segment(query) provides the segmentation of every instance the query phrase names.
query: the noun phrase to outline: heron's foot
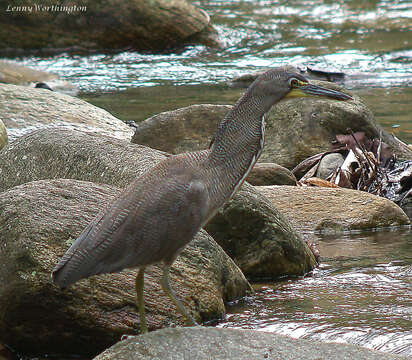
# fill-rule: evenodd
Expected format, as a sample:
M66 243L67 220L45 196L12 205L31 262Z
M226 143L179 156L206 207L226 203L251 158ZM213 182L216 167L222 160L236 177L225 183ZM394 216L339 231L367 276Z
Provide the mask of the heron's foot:
M146 324L144 323L142 323L140 327L140 334L144 334L148 333L148 329Z
M145 307L143 294L144 282L144 274L145 268L143 267L141 268L140 268L137 276L135 285L136 287L136 304L139 312L140 322L140 333L143 334L148 333L148 329L146 320Z
M185 308L182 303L176 296L173 290L170 285L169 276L169 274L170 266L165 266L163 271L163 275L161 281L161 285L166 295L170 296L169 297L175 305L177 309L180 313L186 320L186 324L190 326L198 326L197 322L196 322L192 316Z
M186 318L186 325L189 326L202 326L198 323L197 323L191 315L187 314L189 316L187 317Z

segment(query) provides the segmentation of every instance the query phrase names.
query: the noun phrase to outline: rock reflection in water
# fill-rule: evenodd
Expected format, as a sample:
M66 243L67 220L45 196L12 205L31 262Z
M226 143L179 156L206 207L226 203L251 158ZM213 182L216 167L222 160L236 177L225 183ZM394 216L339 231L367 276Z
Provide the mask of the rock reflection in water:
M228 319L218 326L238 328L250 328L283 334L298 338L309 338L318 340L356 344L377 350L403 355L412 355L412 230L408 228L395 230L319 238L319 246L323 261L320 267L311 277L284 280L271 284L255 285L256 295L241 304L234 305L229 311Z

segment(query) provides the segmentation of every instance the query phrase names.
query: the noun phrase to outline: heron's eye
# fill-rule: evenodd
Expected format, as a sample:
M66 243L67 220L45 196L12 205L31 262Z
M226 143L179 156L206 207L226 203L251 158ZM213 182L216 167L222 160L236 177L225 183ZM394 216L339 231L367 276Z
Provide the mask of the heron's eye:
M301 81L299 81L299 80L295 78L291 78L290 80L289 78L289 83L291 87L291 88L295 88L299 87L300 83L301 85Z
M308 84L308 82L307 81L303 81L293 77L289 79L289 84L292 90L294 88L299 88Z

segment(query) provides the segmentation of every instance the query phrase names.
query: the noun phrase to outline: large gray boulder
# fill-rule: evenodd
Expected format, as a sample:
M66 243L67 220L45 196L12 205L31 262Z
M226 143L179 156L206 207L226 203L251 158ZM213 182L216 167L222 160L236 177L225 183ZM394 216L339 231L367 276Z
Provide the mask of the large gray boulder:
M48 127L54 127L76 129L93 133L97 133L117 138L129 140L133 134L133 130L120 120L116 118L106 111L77 98L48 90L0 83L0 117L8 130L10 141L13 141L17 137L37 129Z
M112 185L123 188L158 162L166 157L165 153L142 146L133 144L111 137L98 135L65 128L47 128L32 132L15 140L1 153L0 172L1 179L0 184L0 192L21 184L42 179L68 178Z
M282 186L263 186L255 188L261 193L289 220L297 231L304 235L315 231L325 233L337 233L350 230L359 230L410 224L408 217L401 208L391 201L365 192L340 188L308 187Z
M175 154L190 151L201 150L209 147L213 134L217 131L218 125L232 106L228 105L198 104L200 105L193 105L175 110L160 113L149 118L138 124L135 133L132 138L132 142L160 150Z
M121 140L71 130L43 129L24 136L11 143L8 148L1 153L0 172L4 179L0 184L0 192L20 184L42 179L69 178L124 187L164 158L166 153L139 145L127 143ZM237 194L229 205L225 206L210 222L208 229L228 253L250 278L272 278L280 276L302 274L311 270L316 264L309 248L291 228L287 220L279 214L274 207L250 186L244 185L244 190ZM235 227L242 225L241 231Z
M114 359L143 360L161 359L166 360L184 359L243 360L260 359L279 360L319 360L324 359L345 360L349 359L364 360L384 360L407 359L404 357L371 350L359 346L333 343L323 343L311 340L295 339L285 336L260 331L211 328L178 328L174 329L164 329L141 336L131 337L124 341L118 343L98 356L93 360L110 360Z
M2 28L0 35L0 49L19 50L27 50L40 49L53 52L71 49L93 50L133 48L139 50L163 50L191 43L216 43L216 31L211 27L209 16L203 11L185 0L155 0L147 1L125 0L108 0L104 1L84 0L74 3L57 3L53 0L44 0L40 3L25 3L11 2L5 5L0 15L0 21ZM18 10L23 8L27 10Z
M0 343L5 343L19 353L59 353L92 356L119 341L123 334L138 334L140 321L135 306L135 282L136 270L127 270L120 273L95 276L81 281L64 290L58 288L51 283L51 270L73 241L83 229L119 192L118 188L68 179L37 181L18 186L0 194L0 227L1 231L0 278ZM205 231L201 231L176 260L171 271L172 285L194 318L201 322L222 317L225 312L225 302L244 296L251 288L241 271ZM174 325L182 325L184 321L170 300L162 292L159 282L161 272L159 267L148 267L145 279L145 297L149 330Z

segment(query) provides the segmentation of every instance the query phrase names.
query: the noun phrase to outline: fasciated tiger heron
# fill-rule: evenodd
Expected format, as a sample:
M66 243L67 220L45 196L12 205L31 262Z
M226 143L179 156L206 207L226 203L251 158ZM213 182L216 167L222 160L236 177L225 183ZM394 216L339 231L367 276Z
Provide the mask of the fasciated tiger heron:
M52 272L53 282L63 288L80 280L96 274L118 272L126 268L140 268L136 280L137 304L140 316L141 332L147 332L143 295L144 271L146 266L157 263L163 264L162 288L190 324L195 325L195 321L175 295L169 284L169 270L181 250L192 240L195 235L215 214L221 206L235 194L258 159L262 151L264 143L264 116L274 104L288 97L309 96L321 96L339 100L349 100L350 96L341 92L310 84L302 75L291 72L284 68L276 68L268 71L257 78L222 121L219 126L209 149L170 156L131 183L111 205L88 225L61 259Z

